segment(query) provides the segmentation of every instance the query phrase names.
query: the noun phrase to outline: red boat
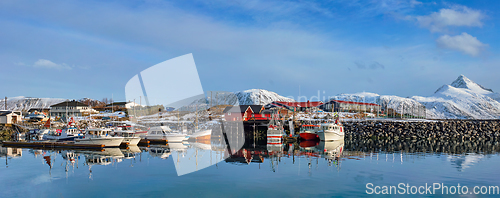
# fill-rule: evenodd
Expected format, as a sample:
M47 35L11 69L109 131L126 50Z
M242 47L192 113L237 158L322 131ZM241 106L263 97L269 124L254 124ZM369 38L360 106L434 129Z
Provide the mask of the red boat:
M319 135L318 137L317 131L318 131L320 126L318 125L302 125L300 130L299 137L305 140L319 140Z

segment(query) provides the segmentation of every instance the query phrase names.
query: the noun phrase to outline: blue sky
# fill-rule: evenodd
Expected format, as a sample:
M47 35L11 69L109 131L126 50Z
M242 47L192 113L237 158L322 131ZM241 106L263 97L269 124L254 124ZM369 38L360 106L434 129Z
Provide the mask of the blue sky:
M300 93L307 96L330 96L342 93L370 92L407 97L415 95L428 96L441 86L452 82L461 74L482 85L495 91L500 91L499 66L500 61L498 57L500 40L496 38L499 1L433 1L399 0L361 1L352 0L322 1L243 0L221 1L188 0L166 1L155 0L131 1L41 1L3 0L0 4L0 75L4 83L0 90L0 94L11 97L18 96L66 98L79 98L88 97L98 99L113 96L115 100L125 100L124 85L137 73L153 65L184 54L193 53L204 90L239 91L254 88L268 89L284 96L296 96Z

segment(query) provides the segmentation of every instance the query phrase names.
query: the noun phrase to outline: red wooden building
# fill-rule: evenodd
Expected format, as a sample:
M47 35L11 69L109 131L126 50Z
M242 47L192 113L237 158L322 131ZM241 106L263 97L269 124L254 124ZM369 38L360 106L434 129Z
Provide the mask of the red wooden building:
M230 106L225 108L223 112L225 117L226 122L227 121L267 121L271 119L271 115L270 112L265 110L263 105L241 105L237 106Z

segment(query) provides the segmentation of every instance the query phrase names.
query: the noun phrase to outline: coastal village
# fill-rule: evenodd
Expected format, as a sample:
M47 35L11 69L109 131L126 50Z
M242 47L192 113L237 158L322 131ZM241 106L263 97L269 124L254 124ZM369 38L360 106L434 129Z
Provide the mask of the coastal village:
M500 139L500 125L497 119L444 119L428 117L435 114L435 108L428 110L428 105L414 104L406 99L389 101L380 99L376 100L342 95L323 101L295 101L270 91L254 89L238 93L211 93L202 101L194 101L189 105L177 108L161 105L145 105L131 101L116 102L108 99L100 101L87 98L79 100L43 99L25 98L9 105L7 96L3 102L4 110L0 110L1 141L0 152L6 159L20 157L24 148L47 150L64 150L57 153L70 160L79 155L86 155L86 164L104 165L129 157L133 158L143 152L148 152L150 156L167 159L174 153L185 155L195 149L195 157L200 152L215 152L214 161L241 164L262 163L268 158L274 169L282 157L324 158L331 165L340 168L341 159L358 159L367 157L364 152L410 150L421 152L445 152L454 153L490 151L500 149L495 142ZM202 168L197 161L193 162L192 158L177 157L177 162L193 163ZM401 105L393 105L397 101Z

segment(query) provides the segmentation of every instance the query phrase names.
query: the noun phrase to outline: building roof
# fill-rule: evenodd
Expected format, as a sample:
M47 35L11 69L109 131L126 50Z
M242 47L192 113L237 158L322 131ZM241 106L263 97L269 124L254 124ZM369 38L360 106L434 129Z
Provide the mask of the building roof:
M73 107L78 106L88 106L83 103L73 100L69 100L56 104L49 106L52 107L62 107L69 106Z
M318 101L310 102L311 101L303 102L288 102L276 101L272 103L284 105L290 107L316 107L322 105L323 103L322 101Z
M380 105L372 103L365 103L361 102L347 101L336 100L332 100L327 103L329 103L334 102L348 104L366 105L367 106L380 106Z
M5 116L12 113L12 111L0 111L0 116Z
M237 106L229 106L224 109L223 113L243 113L249 108L251 109L253 113L260 113L261 108L262 110L262 105L241 105Z
M130 102L115 102L111 103L105 106L116 106L123 105L123 106L129 103Z

